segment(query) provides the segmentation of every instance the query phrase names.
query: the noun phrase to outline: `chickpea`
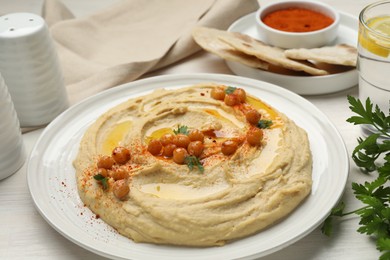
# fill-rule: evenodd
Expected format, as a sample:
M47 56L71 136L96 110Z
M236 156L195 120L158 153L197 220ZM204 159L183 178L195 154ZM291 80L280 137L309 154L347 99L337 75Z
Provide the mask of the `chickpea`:
M130 190L129 186L126 180L125 179L121 179L114 182L113 188L113 192L114 196L120 200L124 200L124 199L128 194Z
M172 157L173 155L173 151L177 148L175 144L167 144L167 145L163 147L163 156L168 157Z
M101 157L100 157L97 163L97 166L98 168L111 169L114 163L115 163L114 159L110 156L105 155Z
M117 180L126 179L129 175L127 171L123 169L116 169L116 170L111 172L111 176L115 181Z
M226 95L224 99L224 103L229 106L234 106L239 104L239 100L237 96L233 94L228 94L230 95Z
M160 141L156 139L154 139L150 141L148 145L147 149L152 155L156 156L161 154L163 146L162 145Z
M221 146L221 152L225 155L231 155L235 153L238 148L238 143L236 141L232 140L227 140L223 142Z
M252 109L248 111L247 111L245 115L246 117L246 119L250 124L257 125L261 117L261 115L256 109Z
M258 128L251 128L247 133L246 140L247 138L248 143L252 146L260 146L263 138L263 130Z
M115 161L115 162L119 164L123 164L127 163L130 159L130 152L127 148L123 147L116 147L112 152L112 157Z
M218 88L213 88L211 91L211 96L213 99L220 100L224 100L226 94L225 93L225 89L222 87L216 87Z
M173 151L173 161L178 164L184 164L185 160L185 159L188 155L188 154L187 150L181 147L177 148Z
M103 168L98 168L97 173L95 174L99 174L104 177L108 177L109 174L107 173L109 173L107 169Z
M241 88L237 88L233 93L235 95L236 95L240 103L244 103L246 100L246 94L245 90Z
M200 130L196 129L190 132L188 136L191 141L199 141L203 142L204 138L204 134Z
M167 133L169 134L164 134L160 139L161 144L164 146L169 145L167 144L171 144L175 142L176 136L173 134Z
M188 146L188 152L190 155L194 155L194 156L198 157L202 154L204 147L203 143L200 141L192 141Z
M177 147L181 147L187 149L188 146L190 142L191 142L189 137L187 135L183 134L178 134L177 136L176 134L176 139L175 144Z

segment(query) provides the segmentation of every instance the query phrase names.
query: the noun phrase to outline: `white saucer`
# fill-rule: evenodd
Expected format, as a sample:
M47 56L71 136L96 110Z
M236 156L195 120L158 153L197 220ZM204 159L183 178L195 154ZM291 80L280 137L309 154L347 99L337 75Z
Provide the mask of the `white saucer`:
M265 81L278 85L301 95L311 95L326 94L335 92L350 88L357 85L358 81L358 74L356 69L346 71L324 76L299 76L275 73L252 68L233 61L226 61L227 65L234 73L238 75ZM358 20L351 15L340 12L340 24L338 36L332 45L342 43L348 44L352 46L357 46L358 28ZM255 13L251 13L241 18L232 24L227 30L230 31L239 32L261 40L262 40L257 31L255 25Z

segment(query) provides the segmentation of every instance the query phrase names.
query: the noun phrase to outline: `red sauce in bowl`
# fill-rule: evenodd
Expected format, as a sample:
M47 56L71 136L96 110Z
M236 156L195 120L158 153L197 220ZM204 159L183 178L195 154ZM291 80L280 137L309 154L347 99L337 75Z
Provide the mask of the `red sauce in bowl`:
M319 12L307 9L301 8L288 8L275 11L268 14L262 19L263 23L267 25L272 28L283 31L290 32L309 32L319 30L325 28L333 23L334 21L333 19Z

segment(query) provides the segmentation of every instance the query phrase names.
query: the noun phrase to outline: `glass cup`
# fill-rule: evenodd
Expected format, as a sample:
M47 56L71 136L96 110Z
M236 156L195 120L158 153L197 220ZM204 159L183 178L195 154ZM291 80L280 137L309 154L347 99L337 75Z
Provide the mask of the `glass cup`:
M359 16L358 58L359 86L359 98L364 104L368 96L373 104L378 106L385 114L389 113L390 89L390 79L389 81L390 70L390 1L380 1L366 6L361 12ZM368 135L377 131L369 125L362 125L363 133Z

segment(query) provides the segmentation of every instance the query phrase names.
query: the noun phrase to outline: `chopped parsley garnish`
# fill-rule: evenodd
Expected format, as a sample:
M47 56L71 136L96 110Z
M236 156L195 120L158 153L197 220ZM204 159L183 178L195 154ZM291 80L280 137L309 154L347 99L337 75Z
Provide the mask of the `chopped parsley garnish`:
M102 174L96 174L98 175L94 175L93 178L98 181L102 184L104 190L106 190L108 187L108 178L103 176Z
M203 173L204 172L204 168L198 157L194 156L187 156L185 159L185 161L187 165L191 171L195 168L193 167L197 167L199 171Z
M173 130L174 134L182 134L187 135L189 134L188 127L184 125L178 125L177 130Z
M270 120L259 120L258 125L257 123L257 127L263 129L270 128L273 122Z
M231 94L238 88L229 86L225 89L225 93L227 94Z

